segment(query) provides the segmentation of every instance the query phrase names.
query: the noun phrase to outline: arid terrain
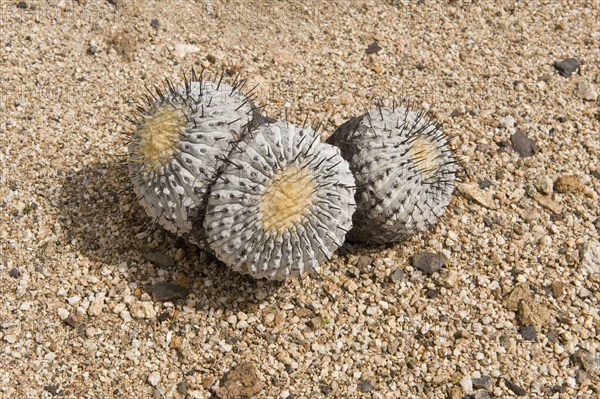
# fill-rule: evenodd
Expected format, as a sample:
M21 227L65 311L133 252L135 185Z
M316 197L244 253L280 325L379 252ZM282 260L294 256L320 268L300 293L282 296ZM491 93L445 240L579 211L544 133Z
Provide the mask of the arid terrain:
M457 1L95 0L0 0L0 398L347 398L598 398L600 394L600 99L600 6L597 1ZM256 88L256 101L272 118L320 123L323 139L350 117L364 112L379 99L403 101L428 112L442 123L458 161L460 182L444 217L430 230L399 244L370 247L346 244L316 275L275 284L237 275L208 254L151 223L135 199L127 173L127 139L133 127L127 120L148 88L163 84L165 77L180 85L193 67L208 77L243 78ZM428 268L415 262L412 256L429 250L447 258L442 267Z

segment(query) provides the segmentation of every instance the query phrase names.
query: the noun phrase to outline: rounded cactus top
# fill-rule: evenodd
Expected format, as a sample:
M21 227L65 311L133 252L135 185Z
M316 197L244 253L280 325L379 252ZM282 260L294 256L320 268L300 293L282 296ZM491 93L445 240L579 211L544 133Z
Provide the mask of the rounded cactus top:
M381 244L401 241L418 231L424 230L437 221L449 203L454 186L455 174L455 161L441 128L420 113L404 107L376 107L363 115L353 118L338 128L328 141L341 149L344 158L348 160L357 182L357 201L358 209L354 216L354 227L347 237L351 241Z
M147 213L166 229L183 235L192 229L188 209L202 205L209 183L213 181L217 169L217 158L227 153L230 142L239 138L253 117L254 108L250 101L239 91L237 86L200 80L188 82L182 87L177 88L168 83L166 92L158 90L156 96L147 98L147 107L139 107L140 114L136 123L137 127L128 146L130 171L135 191Z
M321 142L318 135L311 128L300 128L285 121L260 126L237 143L227 158L226 165L213 186L208 201L205 222L211 248L221 260L234 270L260 278L281 280L290 275L298 276L303 273L318 269L320 263L330 258L334 251L343 243L346 232L351 228L352 215L355 209L354 196L354 180L347 163L341 156L337 148Z

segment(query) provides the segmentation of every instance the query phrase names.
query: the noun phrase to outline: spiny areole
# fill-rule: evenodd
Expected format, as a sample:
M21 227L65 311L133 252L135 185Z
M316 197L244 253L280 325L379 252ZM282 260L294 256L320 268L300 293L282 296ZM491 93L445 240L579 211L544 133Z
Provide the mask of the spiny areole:
M341 156L337 148L321 142L318 135L311 129L298 127L286 122L260 125L237 143L227 157L227 161L219 177L211 189L204 222L210 246L218 258L233 270L259 278L282 280L290 275L299 276L303 273L318 269L320 263L329 259L337 248L343 243L345 235L352 225L352 215L355 209L354 196L354 180L347 163Z
M352 118L337 129L327 142L340 148L345 159L349 162L357 183L357 211L354 215L354 227L347 236L347 241L377 244L382 244L402 241L419 231L423 231L436 222L445 211L453 193L455 178L455 161L446 139L439 126L429 120L420 112L410 110L405 106L395 106L389 107L379 106L360 116Z
M193 71L191 81L185 80L184 87L175 87L167 80L166 90L156 89L156 93L145 97L145 106L138 107L139 115L132 121L136 126L129 145L129 169L135 192L147 214L167 230L184 236L191 231L190 209L203 207L209 184L214 180L218 167L217 157L227 154L231 142L239 138L258 113L247 96L241 93L244 81L236 81L231 85L222 82L222 78L217 82L205 81Z

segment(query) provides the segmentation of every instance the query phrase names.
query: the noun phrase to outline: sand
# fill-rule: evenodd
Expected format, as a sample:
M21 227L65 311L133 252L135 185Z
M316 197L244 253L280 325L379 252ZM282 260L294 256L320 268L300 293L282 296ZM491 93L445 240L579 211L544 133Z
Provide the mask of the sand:
M600 6L594 1L497 2L475 1L158 1L118 0L0 1L0 296L0 398L231 398L243 395L259 398L458 398L469 397L591 398L600 396L600 255L598 209L600 186L600 62ZM210 256L150 223L134 198L125 168L127 135L133 127L126 120L146 90L167 78L180 83L193 67L211 76L240 74L251 87L258 83L257 102L274 118L320 123L324 139L348 118L366 111L378 98L403 100L441 120L459 161L460 185L443 219L432 229L401 244L377 247L345 245L317 276L274 284L237 275ZM411 257L426 250L446 255L447 265L430 275L412 266ZM535 142L538 151L525 158L513 149L511 138L518 131ZM582 66L569 77L560 76L553 63L575 56ZM180 296L158 299L155 282L176 281ZM381 49L369 55L366 49L376 41Z

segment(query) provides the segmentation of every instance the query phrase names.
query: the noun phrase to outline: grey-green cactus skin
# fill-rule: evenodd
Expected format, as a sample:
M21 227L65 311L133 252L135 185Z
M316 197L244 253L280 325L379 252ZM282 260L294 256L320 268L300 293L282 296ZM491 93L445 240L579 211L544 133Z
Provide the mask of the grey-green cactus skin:
M299 276L304 273L319 269L319 264L329 259L337 248L343 244L345 235L352 225L352 215L356 208L354 200L355 182L349 167L337 148L321 142L319 137L312 129L298 127L286 122L277 122L260 126L237 143L227 157L226 165L212 187L208 200L204 223L210 247L219 259L233 270L259 279L282 280L289 276ZM284 175L291 170L298 172L290 178L288 188L293 192L281 201L293 208L309 198L300 218L280 221L279 229L268 225L269 218L264 203L276 184L278 176Z
M250 100L239 89L239 84L230 85L220 82L200 81L186 81L185 87L176 88L169 84L164 92L157 89L157 96L147 98L147 110L140 109L141 116L137 120L138 126L132 137L128 147L130 174L134 189L140 203L148 215L167 230L180 235L188 235L192 229L190 214L192 209L202 207L209 185L214 180L218 167L218 158L228 153L231 141L238 139L256 116L260 117ZM181 111L185 117L185 124L180 128L178 141L174 143L172 157L157 170L147 167L140 155L140 140L149 109L159 109L166 106L171 106Z
M339 127L327 142L340 148L343 156L349 163L356 180L357 188L356 200L357 208L353 218L354 228L346 235L349 242L373 244L385 244L403 241L414 234L427 229L441 217L450 201L454 187L456 167L454 157L440 127L429 121L423 114L401 106L385 107L379 106L362 115L351 119Z

